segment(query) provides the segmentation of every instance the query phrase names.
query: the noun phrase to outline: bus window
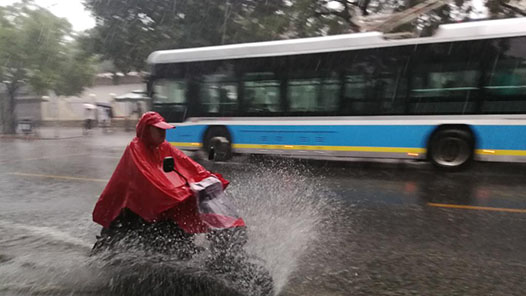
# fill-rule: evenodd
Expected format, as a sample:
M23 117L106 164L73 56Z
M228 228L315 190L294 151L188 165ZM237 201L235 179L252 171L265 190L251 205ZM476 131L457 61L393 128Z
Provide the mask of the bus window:
M237 83L225 75L219 74L213 74L211 75L204 75L199 89L201 105L204 113L215 114L229 114L237 111L238 107L238 100Z
M308 79L290 79L288 82L288 94L289 112L316 112L321 113L334 112L339 109L339 100L341 85L340 80L331 78L312 78Z
M339 100L340 96L341 84L339 79L323 79L321 87L321 94L319 98L318 106L320 111L325 112L333 112L339 110Z
M247 112L252 113L264 113L271 112L269 113L281 112L280 95L280 81L275 79L273 73L248 73L243 76L244 86L244 103L245 103Z
M428 97L447 96L451 97L462 96L477 88L478 78L478 72L471 70L449 71L441 71L437 69L426 73L417 73L413 78L413 82L412 97L416 97L423 98Z
M317 99L319 94L319 89L321 84L319 79L290 79L288 86L288 90L289 112L315 112L319 110L318 105Z
M457 42L455 43L443 43L419 45L416 53L411 80L410 99L410 113L417 114L456 114L473 113L479 93L480 75L480 62L478 55L481 51L482 44L478 42Z
M511 38L491 40L487 51L490 55L488 63L489 69L487 72L485 90L487 97L481 108L482 113L522 113L526 112L526 102L524 99L526 95L526 37L517 37Z
M315 54L292 56L288 58L287 81L286 90L286 101L288 105L288 111L300 115L303 113L307 113L311 115L322 115L333 114L340 109L339 107L341 88L341 84L339 66L341 58L341 53L329 54L325 53Z
M186 95L185 97L186 90L186 83L182 80L175 80L161 79L155 81L153 85L153 101L157 104L179 104L186 103Z
M345 80L345 92L344 92L346 111L352 114L364 114L369 112L366 111L369 95L368 90L372 88L369 84L371 83L371 79L367 79L366 75L355 74L353 73L350 75L346 75Z
M406 75L406 70L409 59L409 51L405 48L398 48L394 49L375 49L358 51L349 53L345 63L344 97L342 109L345 114L354 115L364 115L397 114L404 111L403 100L399 100L405 95Z
M366 96L365 92L366 88L366 80L364 75L347 75L345 79L345 97L349 100L356 101L360 101L364 100Z
M318 78L319 79L291 79L288 83L288 93L289 111L294 112L333 112L338 110L339 96L341 86L339 80Z

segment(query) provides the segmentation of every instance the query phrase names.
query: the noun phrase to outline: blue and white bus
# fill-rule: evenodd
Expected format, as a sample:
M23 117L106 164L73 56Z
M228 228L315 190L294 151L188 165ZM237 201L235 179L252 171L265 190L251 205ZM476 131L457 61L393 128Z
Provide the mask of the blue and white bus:
M159 51L153 53L147 58L152 70L147 92L152 99L152 108L178 127L167 134L167 141L184 150L209 149L212 137L227 139L233 153L271 154L305 158L344 160L357 157L412 159L428 160L442 168L461 168L472 160L517 162L526 160L526 18L510 19L441 25L433 37L387 40L381 33L372 32L289 40Z

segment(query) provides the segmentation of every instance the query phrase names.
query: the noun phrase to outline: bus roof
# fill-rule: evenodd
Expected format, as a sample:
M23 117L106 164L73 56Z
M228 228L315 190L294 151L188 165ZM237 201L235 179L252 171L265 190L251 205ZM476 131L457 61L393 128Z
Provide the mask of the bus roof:
M148 63L153 64L187 62L245 58L275 56L330 52L348 50L417 44L454 41L520 36L526 36L526 17L497 20L490 20L441 25L434 35L430 37L390 40L383 38L383 34L379 32L371 32L347 34L307 38L260 42L193 48L155 51L148 56Z

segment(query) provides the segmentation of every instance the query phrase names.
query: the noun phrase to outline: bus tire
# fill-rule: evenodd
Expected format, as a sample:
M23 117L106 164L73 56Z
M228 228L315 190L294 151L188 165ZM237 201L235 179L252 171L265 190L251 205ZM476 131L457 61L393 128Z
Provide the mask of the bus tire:
M224 161L228 160L232 158L231 140L231 136L229 132L226 127L222 126L212 126L207 129L204 135L203 144L203 149L207 156L210 152L211 148L214 144L214 139L223 138L227 140L227 147L223 147L220 152L215 154L215 161Z
M460 170L466 168L472 162L474 154L474 138L471 132L468 130L452 128L438 129L431 137L428 148L428 158L434 166L440 169L450 171Z

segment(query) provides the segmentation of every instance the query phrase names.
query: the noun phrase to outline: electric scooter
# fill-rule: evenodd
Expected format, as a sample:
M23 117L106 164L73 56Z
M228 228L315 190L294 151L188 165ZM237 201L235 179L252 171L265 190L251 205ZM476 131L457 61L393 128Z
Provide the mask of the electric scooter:
M130 211L123 211L110 227L103 229L92 250L92 256L97 256L109 263L116 277L112 282L112 288L117 294L136 295L245 295L263 296L273 295L273 281L272 277L259 258L250 255L243 249L248 239L246 227L235 227L223 229L213 229L205 234L207 246L196 244L194 235L186 233L171 221L148 223ZM196 197L199 211L202 217L210 217L210 223L214 223L214 216L236 216L237 212L223 190L221 182L216 178L210 177L200 182L188 184ZM163 169L166 173L175 172L184 177L176 171L174 158L166 157L163 161ZM208 159L213 161L215 154L215 149L211 146Z

